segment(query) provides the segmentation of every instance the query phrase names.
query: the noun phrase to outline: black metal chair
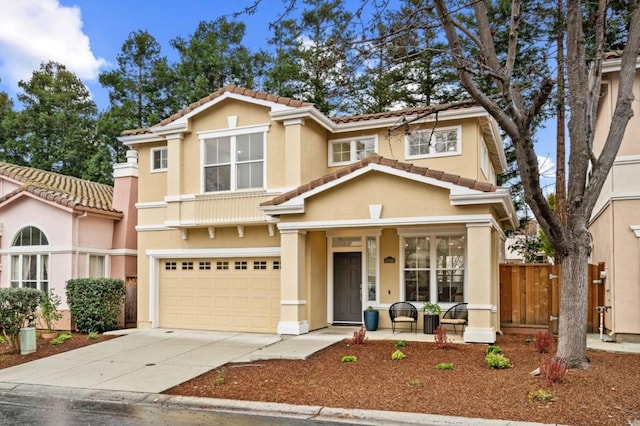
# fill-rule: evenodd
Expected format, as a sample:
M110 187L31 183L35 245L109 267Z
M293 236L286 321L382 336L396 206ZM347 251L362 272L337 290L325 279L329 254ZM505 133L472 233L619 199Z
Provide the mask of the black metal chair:
M394 335L395 333L396 323L410 323L410 329L412 332L415 324L415 331L417 334L417 324L418 312L415 306L408 302L397 302L390 305L389 312L392 324L392 331Z
M453 306L446 311L440 320L440 325L453 325L454 331L457 334L456 326L462 326L461 336L464 331L464 329L467 324L468 318L468 314L467 303L465 302L463 303L459 303Z

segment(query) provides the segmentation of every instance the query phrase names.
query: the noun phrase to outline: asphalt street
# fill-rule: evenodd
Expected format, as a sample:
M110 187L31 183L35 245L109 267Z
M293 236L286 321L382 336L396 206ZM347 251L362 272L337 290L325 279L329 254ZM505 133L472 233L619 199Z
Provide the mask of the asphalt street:
M149 425L205 425L254 426L281 425L285 426L304 425L342 425L346 423L335 423L296 418L257 416L182 408L108 401L93 401L34 395L13 395L7 394L0 397L0 425L66 426Z

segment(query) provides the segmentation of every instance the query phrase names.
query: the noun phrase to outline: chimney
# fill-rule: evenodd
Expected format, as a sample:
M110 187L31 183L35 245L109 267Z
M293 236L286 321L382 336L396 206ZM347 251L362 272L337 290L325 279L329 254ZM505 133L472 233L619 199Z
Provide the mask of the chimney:
M138 196L138 153L134 150L128 150L126 154L127 162L114 165L114 173L113 208L122 212L124 216L121 220L114 222L113 249L122 254L112 255L111 262L111 277L124 279L128 277L137 275L137 237L136 233L137 217L136 203Z

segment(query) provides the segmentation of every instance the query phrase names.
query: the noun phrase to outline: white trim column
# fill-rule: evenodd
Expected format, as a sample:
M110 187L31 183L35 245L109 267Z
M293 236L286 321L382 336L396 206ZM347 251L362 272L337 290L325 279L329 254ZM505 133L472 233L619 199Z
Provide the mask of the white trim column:
M281 232L281 317L277 330L278 334L286 334L297 335L309 333L309 324L307 318L307 294L305 282L305 267L306 231L300 230L286 230Z
M468 323L463 336L465 342L482 343L494 343L496 339L496 330L492 323L492 316L495 306L492 302L492 296L494 292L492 277L493 254L492 245L492 227L491 222L467 225L467 251L468 303Z

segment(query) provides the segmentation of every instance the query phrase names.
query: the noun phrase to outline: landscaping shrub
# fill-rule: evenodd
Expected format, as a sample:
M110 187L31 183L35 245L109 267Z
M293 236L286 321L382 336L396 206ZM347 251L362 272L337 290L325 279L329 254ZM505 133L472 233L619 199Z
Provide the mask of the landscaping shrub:
M59 345L72 338L72 335L68 333L64 333L59 336L53 339L52 338L51 344L54 345Z
M396 350L396 351L392 353L391 358L393 360L401 360L405 358L406 356L402 351L398 350Z
M40 304L39 323L41 328L45 329L50 332L53 331L53 325L62 318L62 314L58 310L58 308L61 303L61 297L51 290L48 292L43 292Z
M551 393L545 390L540 390L530 391L528 395L530 401L535 402L533 401L547 402L552 400L553 398Z
M29 288L2 288L0 291L0 330L4 339L8 342L10 352L19 352L19 337L20 329L32 322L36 316L38 307L42 298L42 292L38 290Z
M404 340L399 340L393 345L396 347L406 347L407 345L406 341Z
M353 355L346 355L342 357L341 361L344 362L355 362L357 361L357 357Z
M361 326L359 330L355 331L354 331L352 340L351 338L349 343L356 345L364 344L366 339L366 330L364 326Z
M117 327L117 319L124 301L125 291L125 285L123 280L107 278L70 279L67 283L67 299L72 317L75 321L78 331L85 333L94 332L102 332L112 330Z
M448 339L445 327L438 326L435 330L435 337L434 335L435 343L435 349L453 349L454 345L452 341Z
M493 353L500 353L502 352L502 348L500 346L496 345L489 345L486 349L486 354Z
M503 369L511 367L510 360L505 356L501 354L488 353L485 358L488 366L493 369Z
M540 373L541 377L546 381L547 386L551 386L555 383L562 382L567 371L567 365L562 359L549 356L543 362L540 367Z
M454 367L453 363L440 363L436 365L436 369L441 370L453 370L454 368Z
M549 331L539 331L536 335L535 342L535 346L536 350L540 353L548 353L551 351L553 344L553 337Z

